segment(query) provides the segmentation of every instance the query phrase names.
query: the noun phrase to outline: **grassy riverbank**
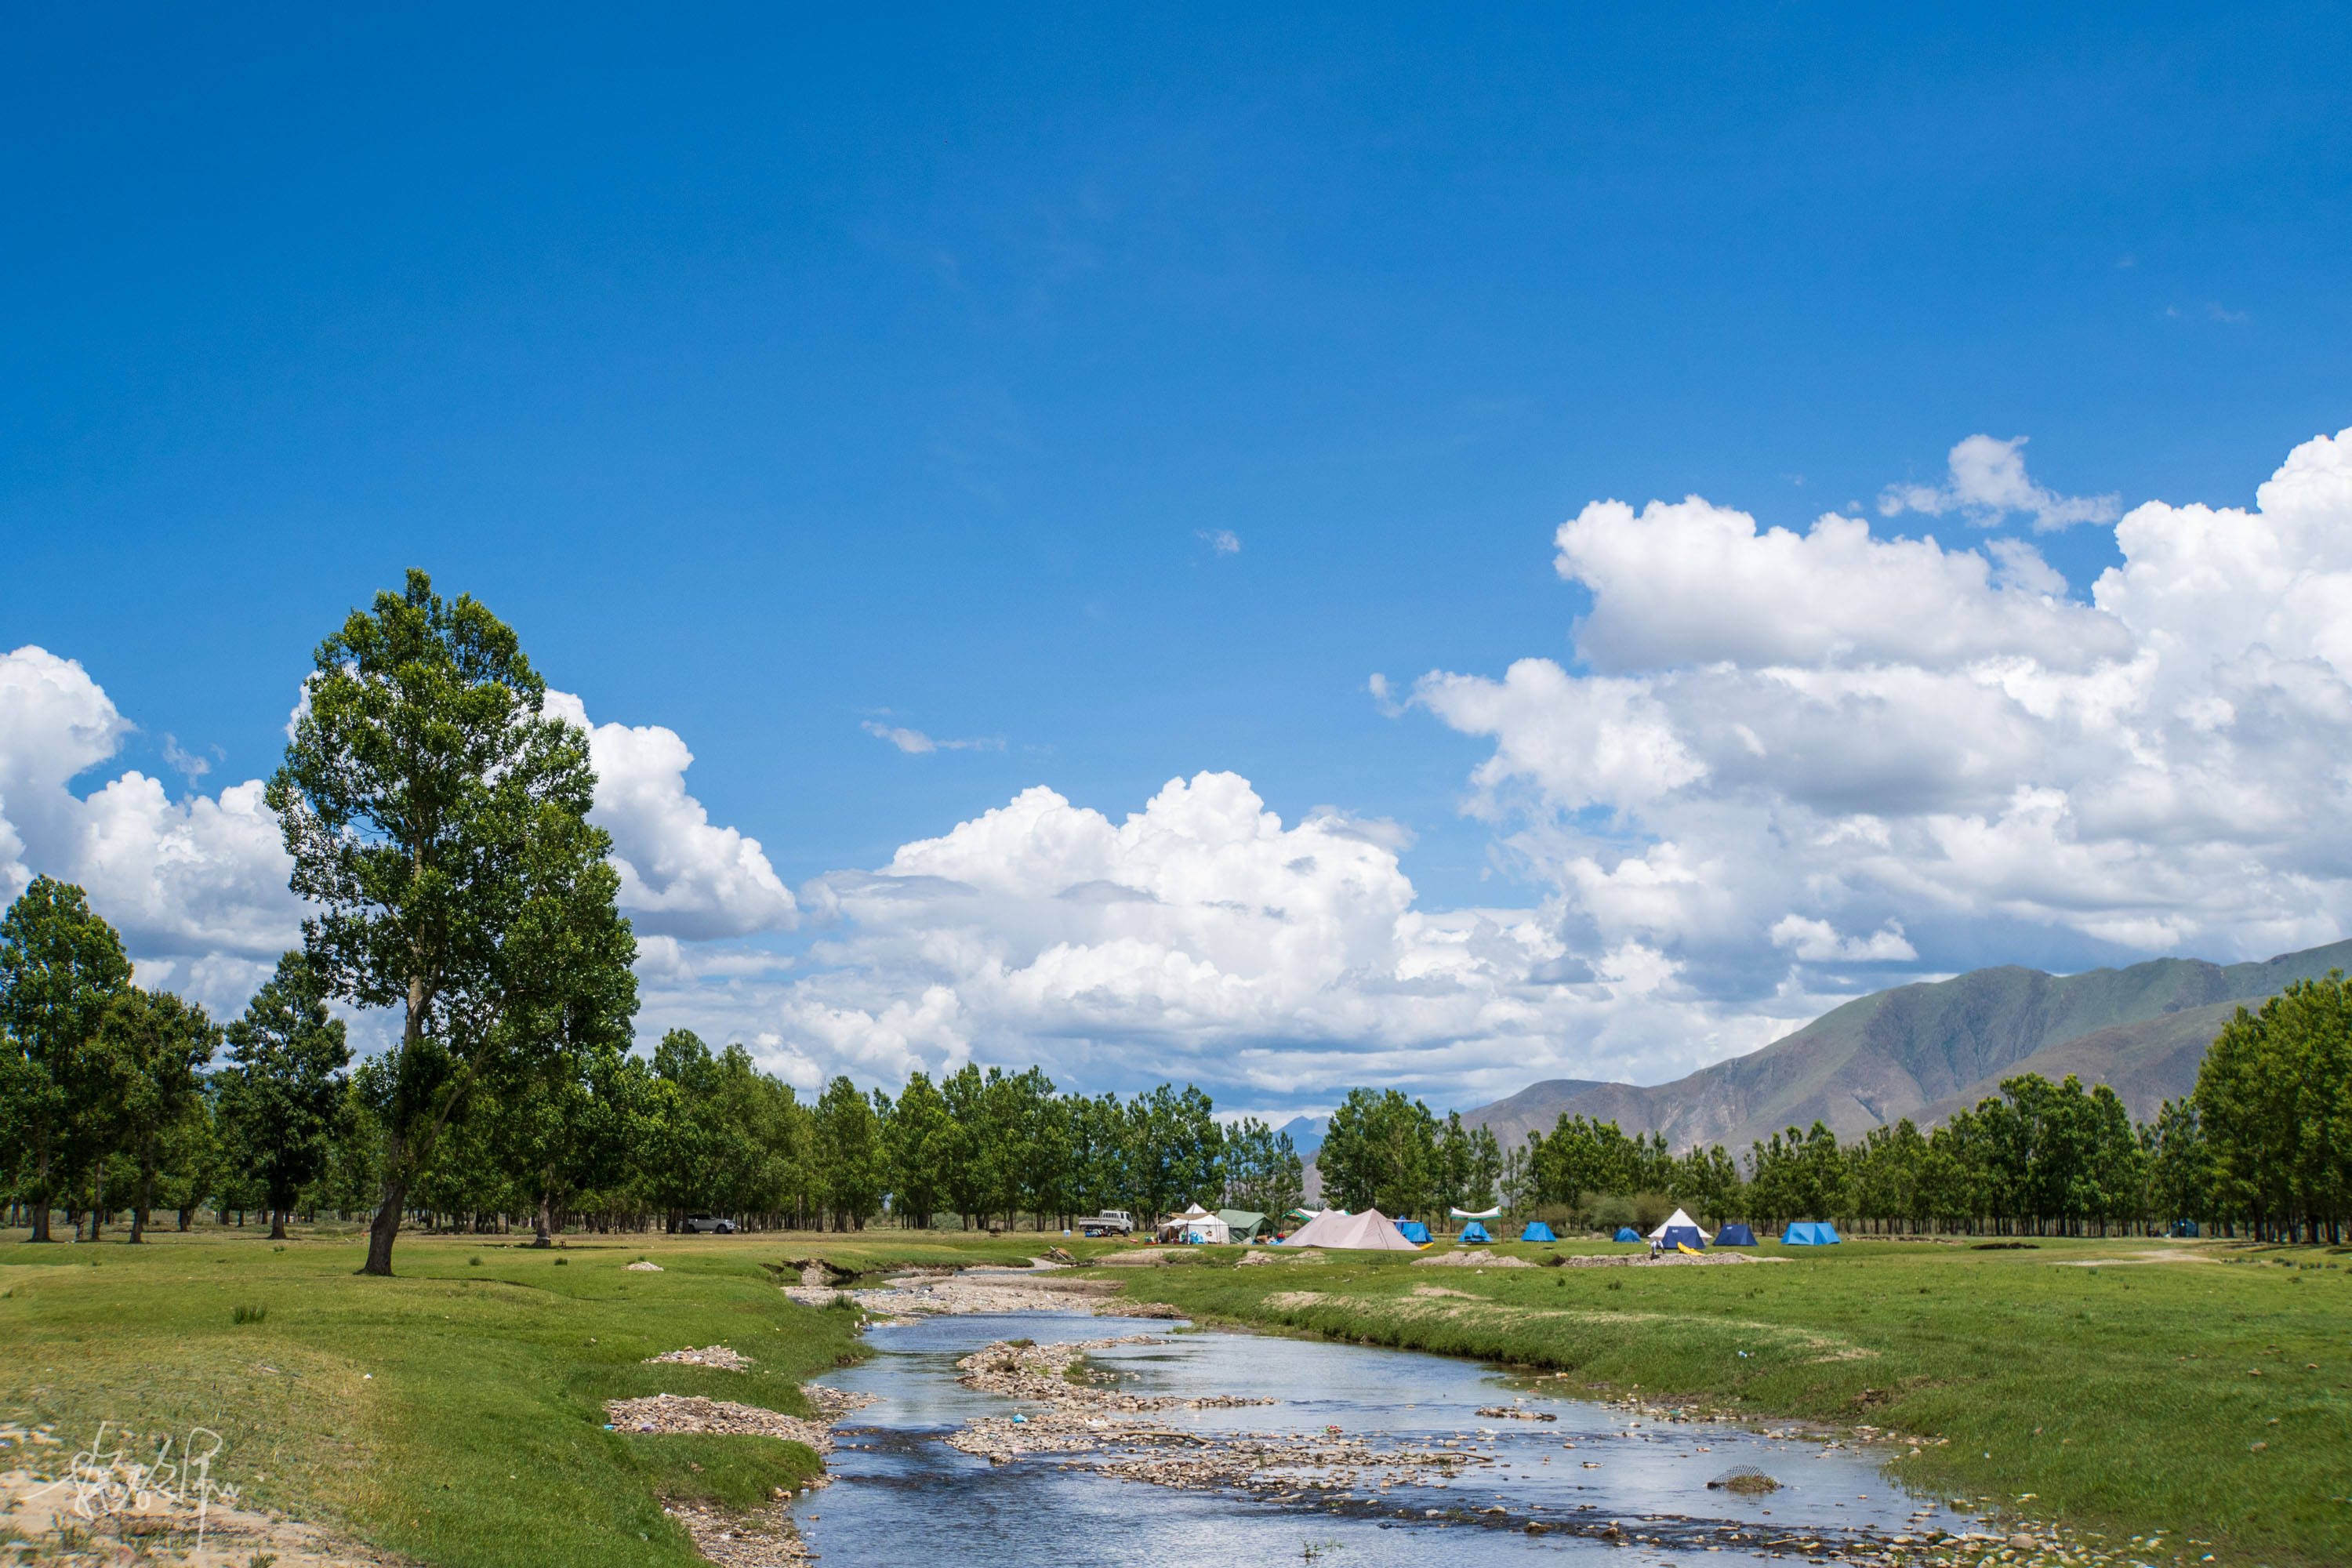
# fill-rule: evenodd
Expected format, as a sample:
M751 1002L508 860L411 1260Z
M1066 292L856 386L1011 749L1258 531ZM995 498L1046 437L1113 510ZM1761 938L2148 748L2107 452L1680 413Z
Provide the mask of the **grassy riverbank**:
M1563 1370L1579 1390L1882 1427L1946 1440L1897 1460L1894 1468L1923 1491L1984 1499L2105 1531L2116 1544L2158 1529L2189 1561L2336 1563L2352 1561L2352 1278L2326 1250L2176 1246L2157 1243L2045 1241L2030 1249L1979 1251L1950 1244L1851 1242L1835 1248L1759 1248L1788 1261L1755 1267L1490 1269L1415 1267L1410 1255L1351 1254L1234 1269L1240 1249L1197 1249L1201 1263L1140 1271L1129 1292L1171 1302L1202 1321L1224 1320ZM1538 1259L1549 1249L1509 1246L1496 1250Z
M818 1462L806 1447L752 1437L641 1436L604 1431L605 1400L660 1392L727 1398L804 1415L800 1381L863 1352L852 1313L794 1306L760 1264L823 1250L856 1255L856 1263L1019 1261L1028 1247L939 1237L831 1248L818 1237L574 1239L562 1251L535 1251L492 1237L403 1237L393 1280L357 1278L363 1237L305 1235L279 1247L253 1230L156 1234L149 1245L0 1246L0 1420L51 1427L63 1447L0 1454L0 1468L60 1466L105 1423L147 1436L212 1427L226 1440L215 1477L261 1503L432 1563L477 1568L697 1563L685 1536L662 1515L660 1497L709 1497L743 1507L814 1472ZM750 1373L643 1363L655 1353L724 1342L757 1362ZM643 1255L663 1272L629 1272L624 1266Z
M741 1507L810 1473L814 1456L769 1439L631 1436L603 1431L604 1400L652 1393L704 1394L803 1414L800 1381L862 1352L851 1313L793 1305L762 1265L819 1255L845 1268L1020 1261L1045 1240L907 1234L575 1240L556 1253L482 1238L403 1238L395 1280L359 1279L360 1237L312 1235L278 1248L255 1232L210 1231L130 1246L0 1247L0 1419L51 1424L68 1453L106 1420L145 1435L208 1426L227 1439L219 1476L265 1504L450 1568L692 1563L691 1547L661 1513L661 1497L713 1497ZM2047 1241L2030 1250L1856 1241L1832 1250L1759 1248L1790 1260L1760 1267L1489 1269L1415 1267L1412 1255L1323 1255L1236 1269L1241 1248L1181 1248L1175 1267L1102 1270L1197 1316L1566 1371L1576 1392L1709 1404L1759 1415L1857 1422L1945 1440L1895 1463L1918 1489L2055 1515L2123 1542L2158 1529L2188 1561L2315 1564L2352 1562L2352 1272L2322 1250ZM755 1358L750 1374L643 1363L650 1354L719 1342ZM1115 1248L1064 1242L1088 1258ZM663 1272L626 1271L643 1255Z

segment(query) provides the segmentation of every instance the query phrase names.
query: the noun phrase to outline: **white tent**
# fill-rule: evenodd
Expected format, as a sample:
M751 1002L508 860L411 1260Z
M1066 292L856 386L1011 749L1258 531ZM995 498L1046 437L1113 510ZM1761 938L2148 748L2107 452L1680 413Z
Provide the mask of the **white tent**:
M1196 1219L1188 1216L1183 1219L1183 1234L1186 1240L1193 1243L1229 1244L1232 1239L1230 1226L1224 1221L1213 1214Z
M1454 1206L1449 1210L1451 1216L1455 1218L1482 1220L1491 1218L1498 1218L1504 1211L1499 1205L1484 1211L1466 1211Z
M1392 1222L1373 1207L1353 1215L1327 1211L1307 1224L1282 1243L1287 1247L1319 1247L1332 1249L1418 1251L1418 1247L1404 1238Z
M1667 1219L1649 1234L1649 1240L1664 1240L1670 1230L1678 1228L1699 1230L1696 1223L1679 1206Z

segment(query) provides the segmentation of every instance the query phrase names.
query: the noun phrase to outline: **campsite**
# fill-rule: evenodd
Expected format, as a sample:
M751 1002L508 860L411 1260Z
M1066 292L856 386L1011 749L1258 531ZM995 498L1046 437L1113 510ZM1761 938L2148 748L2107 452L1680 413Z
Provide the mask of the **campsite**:
M1266 1335L1260 1363L1294 1338L1476 1359L1499 1377L1540 1378L1545 1397L1726 1414L1758 1429L1799 1420L1823 1443L1857 1441L1906 1494L2102 1534L2122 1561L2323 1563L2352 1552L2342 1494L2352 1279L2329 1250L2233 1243L2047 1238L1981 1250L1967 1238L1709 1248L1710 1268L1650 1262L1647 1243L1503 1241L1465 1248L1443 1234L1427 1249L1055 1241L1079 1264L1149 1257L1161 1267L1064 1270L1199 1324ZM15 1348L5 1397L64 1453L107 1422L144 1435L206 1425L224 1433L247 1498L296 1516L341 1519L379 1547L440 1563L686 1563L691 1551L661 1500L747 1500L805 1485L818 1457L761 1438L650 1436L602 1430L604 1401L665 1391L806 1410L793 1384L869 1354L862 1311L803 1304L779 1288L816 1259L846 1286L902 1268L1024 1267L1042 1238L920 1232L572 1239L551 1253L483 1237L415 1238L407 1274L389 1282L353 1276L364 1237L299 1227L288 1244L210 1228L138 1249L10 1247L0 1252L0 1325ZM751 1373L648 1363L646 1358L719 1342L751 1356ZM1485 1260L1431 1269L1433 1258L1475 1254ZM1181 1328L1150 1321L1091 1333ZM2162 1532L2163 1552L2124 1545Z

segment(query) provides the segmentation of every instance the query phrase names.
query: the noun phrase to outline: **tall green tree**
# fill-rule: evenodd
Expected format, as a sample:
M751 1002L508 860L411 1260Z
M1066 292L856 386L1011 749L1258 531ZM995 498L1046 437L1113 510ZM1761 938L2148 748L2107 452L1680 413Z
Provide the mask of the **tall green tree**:
M81 888L38 876L0 918L0 1047L9 1058L0 1082L9 1097L3 1136L13 1148L12 1163L20 1170L19 1191L32 1211L32 1242L52 1242L48 1207L63 1184L62 1153L77 1118L91 1109L76 1103L72 1087L86 1079L81 1059L93 1048L101 1018L113 998L130 986L132 968L116 931L90 910Z
M221 1033L201 1007L170 993L131 989L118 993L100 1022L99 1047L112 1083L117 1147L136 1163L138 1186L130 1241L142 1243L150 1217L167 1132L196 1106L201 1089L201 1075L218 1047Z
M862 1229L866 1219L879 1210L884 1186L885 1165L879 1123L873 1106L846 1076L840 1076L828 1084L816 1108L819 1162L826 1205L833 1212L835 1230Z
M2193 1099L2213 1192L2221 1209L2248 1218L2260 1234L2339 1235L2347 1208L2352 1208L2352 989L2339 970L2320 980L2295 983L2252 1013L2242 1006L2215 1039L2201 1064Z
M295 864L291 889L322 909L304 924L306 953L339 995L360 1006L404 1009L383 1115L383 1184L363 1273L386 1276L409 1190L430 1162L436 1142L484 1069L506 1053L539 1048L539 1032L508 1026L516 1013L551 1005L587 979L580 971L627 948L606 836L585 821L594 784L584 732L543 713L545 689L512 630L470 596L443 601L424 572L410 571L403 595L383 594L320 646L284 762L266 792Z
M347 1105L351 1056L344 1024L329 1013L327 983L301 952L282 954L274 973L226 1031L231 1063L220 1076L218 1106L248 1172L260 1184L271 1217L272 1239L284 1238L286 1220L301 1189L320 1177L327 1169L332 1140Z
M946 1102L927 1074L919 1069L909 1074L883 1132L893 1209L900 1219L919 1228L929 1228L946 1194L945 1164L952 1151L954 1127Z
M1380 1091L1360 1088L1351 1089L1331 1118L1318 1158L1326 1201L1352 1210L1373 1206L1392 1216L1407 1216L1425 1208L1439 1187L1435 1119L1423 1103L1392 1089Z
M551 1247L555 1209L593 1177L597 1163L610 1154L604 1142L615 1126L610 1106L598 1099L597 1083L614 1084L618 1062L632 1043L636 998L633 936L625 921L595 919L569 933L579 967L566 985L551 994L536 993L509 1013L500 1026L511 1034L508 1048L494 1053L488 1075L497 1110L490 1141L511 1180L532 1198L536 1247Z

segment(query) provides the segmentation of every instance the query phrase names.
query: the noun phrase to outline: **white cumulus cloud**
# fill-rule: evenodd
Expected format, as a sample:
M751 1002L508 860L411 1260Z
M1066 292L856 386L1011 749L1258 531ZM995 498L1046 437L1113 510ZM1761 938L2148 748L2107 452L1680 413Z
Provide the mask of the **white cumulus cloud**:
M730 994L737 1035L763 1039L780 1071L850 1072L863 1081L893 1082L912 1068L948 1071L965 1060L1045 1065L1066 1081L1095 1089L1187 1078L1247 1100L1321 1093L1336 1083L1394 1082L1470 1103L1519 1088L1530 1077L1646 1071L1660 1064L1691 1066L1765 1042L1790 1022L1756 1006L1720 1007L1681 984L1675 962L1636 942L1570 963L1548 909L1422 910L1396 857L1410 837L1395 826L1325 808L1286 825L1237 774L1208 773L1170 782L1139 809L1117 821L1041 785L932 839L905 844L884 868L824 879L838 923L795 979ZM708 988L663 994L663 1005L716 1006Z
M1873 536L1856 521L1831 516L1801 536L1695 499L1643 510L1597 503L1559 531L1559 570L1592 592L1592 609L1575 635L1583 669L1525 658L1497 677L1434 671L1413 686L1412 701L1496 748L1473 776L1472 808L1508 825L1508 847L1563 900L1560 931L1580 955L1636 942L1674 956L1699 989L1726 998L1780 984L1776 964L1937 961L1939 947L2034 960L2185 950L2218 957L2257 956L2342 937L2352 920L2352 432L2298 447L2247 510L2144 504L2116 525L2122 562L2076 602L2022 541L2000 541L1984 553Z
M590 818L612 836L623 885L617 902L642 933L695 938L730 936L790 928L797 922L797 905L767 860L760 843L733 827L712 825L702 804L687 792L685 775L694 758L677 733L665 727L592 723L579 697L550 690L547 711L587 731L597 783Z
M95 910L121 931L144 983L173 985L221 1012L237 1011L280 952L299 943L303 907L288 888L292 866L258 779L174 799L162 781L132 769L78 794L75 782L111 758L133 727L80 664L32 646L0 656L0 903L15 898L36 874L48 874L84 887ZM551 692L550 710L587 729L599 781L591 816L613 834L623 886L620 903L647 938L732 936L790 927L795 904L752 839L712 823L683 784L691 754L670 730L590 724L577 698ZM704 970L722 973L729 964L714 955Z
M2113 522L2120 510L2120 497L2114 494L2094 497L2064 497L2032 482L2026 472L2022 451L2027 437L2000 439L1977 433L1956 444L1948 456L1948 479L1942 486L1892 485L1881 494L1881 514L1891 517L1908 510L1935 515L1957 511L1980 525L1990 526L2014 512L2032 516L2035 531L2053 531L2083 522Z

